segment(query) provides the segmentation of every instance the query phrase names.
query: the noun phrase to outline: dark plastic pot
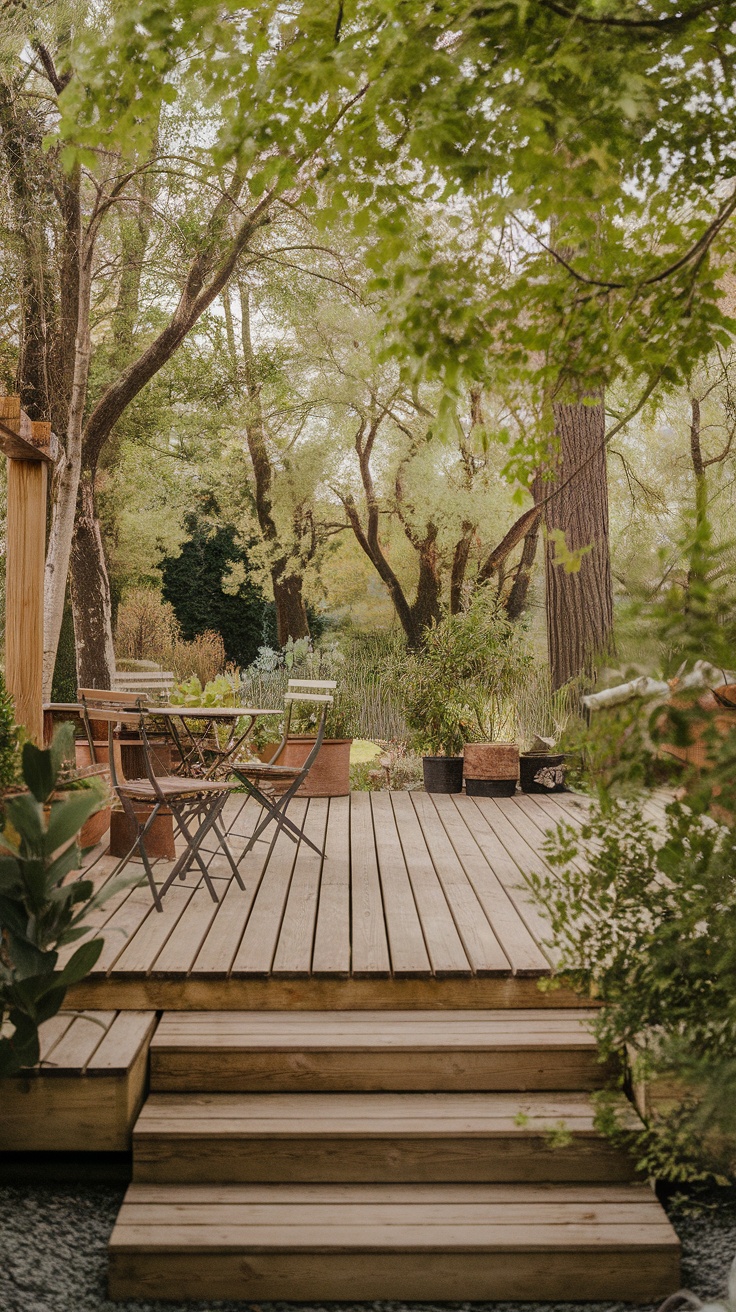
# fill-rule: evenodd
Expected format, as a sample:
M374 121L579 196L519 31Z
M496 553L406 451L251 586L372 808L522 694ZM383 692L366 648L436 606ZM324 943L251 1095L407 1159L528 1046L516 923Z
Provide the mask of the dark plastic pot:
M564 778L550 788L541 783L536 782L535 777L542 769L558 769L564 766L564 754L558 753L556 754L539 754L521 755L520 760L520 781L522 791L528 793L543 794L564 791L565 787Z
M503 797L511 796L515 793L517 785L517 779L483 779L465 778L466 794L470 796Z
M426 792L435 793L462 793L463 779L463 757L429 756L424 756L423 761L424 784Z

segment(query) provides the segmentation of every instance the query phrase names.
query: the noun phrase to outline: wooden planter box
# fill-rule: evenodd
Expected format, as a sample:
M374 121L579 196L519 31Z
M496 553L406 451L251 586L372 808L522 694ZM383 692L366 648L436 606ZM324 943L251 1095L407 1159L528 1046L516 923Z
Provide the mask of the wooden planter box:
M299 797L327 797L348 795L350 790L350 751L353 739L325 739L307 778L297 792ZM278 764L296 766L303 764L314 745L315 737L295 736L288 739Z

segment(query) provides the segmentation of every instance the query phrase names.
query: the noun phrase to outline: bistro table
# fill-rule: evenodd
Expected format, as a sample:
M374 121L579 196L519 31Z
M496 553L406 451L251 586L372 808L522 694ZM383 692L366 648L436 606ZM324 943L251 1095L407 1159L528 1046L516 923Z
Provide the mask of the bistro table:
M244 707L190 707L182 705L149 705L141 708L146 716L161 725L174 744L181 758L176 768L177 772L210 779L227 772L227 768L237 757L240 750L247 741L258 719L267 716L284 716L283 708L267 709ZM217 730L224 725L229 729L225 742L221 742ZM240 720L247 720L245 727L239 727Z

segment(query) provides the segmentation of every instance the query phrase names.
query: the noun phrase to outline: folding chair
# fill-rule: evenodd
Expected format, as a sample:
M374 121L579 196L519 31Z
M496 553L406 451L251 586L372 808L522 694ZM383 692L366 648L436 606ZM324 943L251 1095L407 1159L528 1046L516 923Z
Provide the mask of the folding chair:
M177 878L183 879L196 861L213 901L220 901L201 853L202 843L209 833L214 833L241 889L245 887L219 821L224 805L236 784L170 776L155 776L152 766L150 745L145 724L146 713L139 694L104 690L79 690L78 695L88 739L92 743L91 721L107 722L110 773L112 786L137 835L132 847L115 869L123 869L138 848L145 869L156 910L162 911L162 898ZM144 839L162 808L170 811L186 845L160 889L156 887L150 858ZM137 728L147 779L128 780L119 776L115 758L114 728L127 725ZM151 805L150 813L142 824L135 809L136 801Z
M319 855L324 854L285 813L288 805L308 775L323 742L327 713L333 702L332 690L336 688L336 681L290 680L284 699L285 709L283 735L270 761L263 763L249 761L235 763L232 772L250 795L256 799L266 811L266 816L257 826L240 857L240 862L253 847L263 832L270 823L275 822L278 832L283 831L295 842L303 841ZM289 734L293 705L298 702L316 703L322 707L315 741L302 766L282 766L277 763L285 748Z

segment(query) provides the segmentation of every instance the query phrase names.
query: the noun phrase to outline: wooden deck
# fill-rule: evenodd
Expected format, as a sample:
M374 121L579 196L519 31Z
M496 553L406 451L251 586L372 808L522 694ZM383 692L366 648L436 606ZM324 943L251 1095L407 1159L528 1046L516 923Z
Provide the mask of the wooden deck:
M241 1009L455 1007L534 1007L579 1005L580 999L567 991L540 992L537 981L551 972L546 925L529 892L526 875L544 869L544 833L560 821L582 824L587 801L572 794L488 799L409 793L378 792L292 803L291 813L325 852L324 860L283 836L271 846L261 845L240 864L246 890L238 888L222 855L213 855L209 869L221 897L216 905L194 873L168 891L162 914L155 911L146 884L116 894L97 916L106 943L94 975L70 992L67 1005L98 1008ZM231 802L231 820L241 806L232 841L238 855L260 812L237 795ZM116 863L100 849L88 872L101 885ZM156 877L163 881L170 866L160 862Z

